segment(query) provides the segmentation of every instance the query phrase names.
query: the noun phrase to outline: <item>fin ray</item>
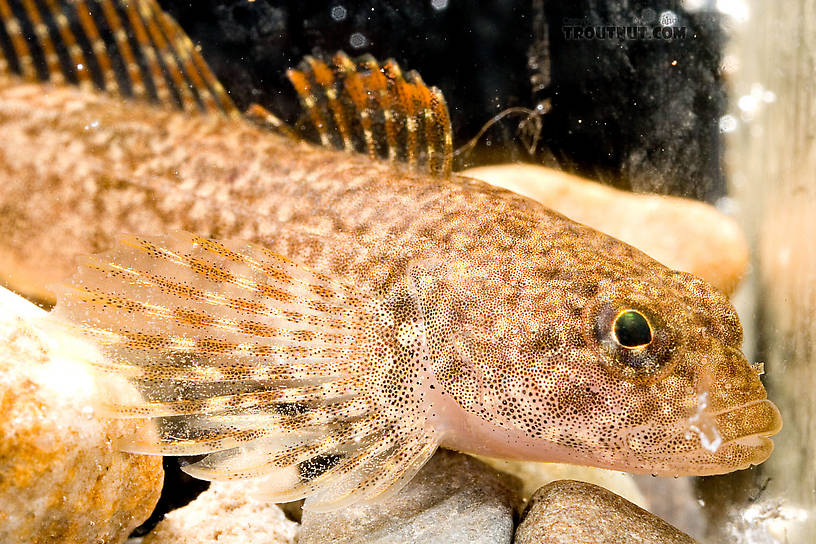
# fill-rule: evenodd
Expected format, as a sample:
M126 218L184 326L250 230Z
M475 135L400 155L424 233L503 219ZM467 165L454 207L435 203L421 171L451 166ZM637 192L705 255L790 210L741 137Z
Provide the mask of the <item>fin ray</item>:
M6 33L9 38L12 50L11 52L16 58L17 64L22 76L27 79L35 79L37 76L32 55L22 31L22 27L19 20L15 16L7 0L0 0L0 20L3 21ZM4 65L9 66L7 60Z
M174 109L215 113L237 118L240 114L195 47L176 22L159 7L155 0L42 0L42 8L33 0L0 0L0 25L12 45L7 48L0 47L0 71L11 71L15 65L17 71L27 81L77 82L82 88L93 88L126 98L146 99ZM41 63L42 75L37 71ZM24 16L25 26L19 19Z
M180 232L161 237L127 236L109 253L82 259L72 282L58 291L58 305L53 315L95 342L104 356L93 361L105 401L102 413L139 422L139 431L123 440L122 447L136 453L208 456L185 470L204 479L265 478L265 493L280 502L315 495L314 507L328 509L359 500L371 500L409 478L436 448L438 440L426 426L423 413L413 411L421 401L409 398L412 383L402 383L394 390L386 355L374 356L393 339L392 318L383 313L390 304L260 247L240 241L215 241Z
M449 176L452 166L452 140L450 120L444 98L438 89L427 87L415 71L404 77L398 65L391 59L381 65L372 56L364 56L355 62L340 51L328 62L309 56L295 69L290 69L287 74L299 97L304 110L322 145L345 150L366 153L373 159L382 158L392 161L405 161L412 167L437 176Z

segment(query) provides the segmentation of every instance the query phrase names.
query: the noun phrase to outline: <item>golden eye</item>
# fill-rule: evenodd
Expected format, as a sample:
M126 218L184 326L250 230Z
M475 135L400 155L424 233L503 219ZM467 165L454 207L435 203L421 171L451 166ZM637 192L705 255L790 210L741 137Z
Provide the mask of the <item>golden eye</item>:
M643 314L636 310L631 309L627 309L618 313L614 320L612 328L615 340L623 347L632 349L644 347L650 344L653 339L653 334L651 326L648 320Z

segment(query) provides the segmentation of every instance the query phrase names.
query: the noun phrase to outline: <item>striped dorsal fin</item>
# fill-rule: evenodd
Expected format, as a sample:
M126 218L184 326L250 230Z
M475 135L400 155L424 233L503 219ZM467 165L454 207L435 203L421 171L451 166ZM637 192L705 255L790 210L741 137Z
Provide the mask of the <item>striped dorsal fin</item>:
M452 163L452 137L450 119L444 97L439 89L427 86L415 71L403 74L397 63L389 59L381 65L369 54L353 61L345 53L339 52L328 62L309 56L304 59L297 69L291 69L286 73L298 94L308 119L308 124L322 145L345 150L367 153L372 159L381 158L408 163L412 167L440 176L450 175Z
M76 84L84 88L98 90L126 98L140 99L184 111L197 111L223 114L230 117L240 117L240 113L187 35L171 17L163 12L155 0L0 0L0 73L15 73L27 80Z

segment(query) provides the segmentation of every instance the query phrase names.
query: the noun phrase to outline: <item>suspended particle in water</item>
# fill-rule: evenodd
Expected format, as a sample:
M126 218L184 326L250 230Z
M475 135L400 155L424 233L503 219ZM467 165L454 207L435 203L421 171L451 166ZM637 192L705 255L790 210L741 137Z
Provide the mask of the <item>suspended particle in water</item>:
M738 23L744 23L750 18L750 9L747 2L744 0L716 0L716 9L721 13L730 17L734 21Z
M741 113L741 118L745 121L749 121L753 119L759 108L760 103L754 95L744 95L738 99L737 105Z
M640 22L644 24L651 24L656 20L657 16L656 12L652 8L647 8L642 11L641 15Z
M723 196L716 200L714 204L715 208L719 211L727 215L736 215L739 210L739 205L735 199L726 196Z
M365 47L368 43L367 39L362 33L356 32L351 35L349 40L350 44L353 48L358 49Z
M341 5L337 5L331 8L331 16L334 21L342 21L346 19L347 15L347 9Z

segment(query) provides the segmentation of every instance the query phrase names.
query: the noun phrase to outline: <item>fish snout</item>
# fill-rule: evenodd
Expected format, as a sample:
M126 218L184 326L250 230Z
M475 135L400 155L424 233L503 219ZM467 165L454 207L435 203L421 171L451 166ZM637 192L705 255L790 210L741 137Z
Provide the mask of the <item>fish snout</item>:
M758 371L748 363L743 354L735 348L724 347L718 356L712 357L709 350L708 356L698 360L697 389L695 402L680 425L681 432L676 435L676 450L668 457L666 473L676 475L702 475L721 474L759 464L767 460L773 449L771 437L781 429L782 421L780 413L776 406L768 399Z
M767 393L761 381L757 366L750 364L740 350L724 345L720 356L709 360L710 362L704 370L699 389L709 393L710 409L714 412L721 412L753 403L757 401L767 399Z
M720 443L742 451L743 456L751 459L751 464L762 462L769 456L773 446L769 437L779 432L782 426L782 420L779 410L767 397L767 393L761 381L757 367L750 365L740 350L725 346L722 355L714 365L708 369L709 377L700 382L700 391L698 401L701 394L706 394L707 406L698 406L698 410L705 410L718 436Z

